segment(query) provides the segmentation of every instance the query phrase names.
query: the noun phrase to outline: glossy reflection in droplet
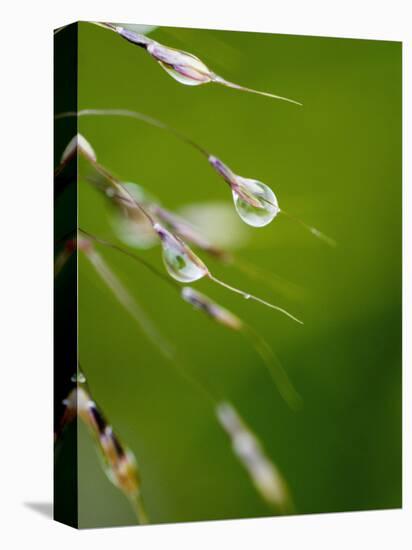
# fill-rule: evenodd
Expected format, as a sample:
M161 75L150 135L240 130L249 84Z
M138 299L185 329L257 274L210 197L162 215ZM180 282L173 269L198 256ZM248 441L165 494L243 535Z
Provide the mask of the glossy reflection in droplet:
M178 238L171 233L162 226L156 223L154 229L161 240L163 255L163 260L166 268L171 277L180 282L186 283L195 281L205 276L209 273L207 268L203 262Z
M245 188L249 194L251 194L261 204L261 208L256 208L240 197L236 191L232 189L233 198L236 209L242 220L249 225L255 227L262 227L268 225L276 216L280 211L276 197L272 190L266 185L258 181L237 176L237 179L241 186Z

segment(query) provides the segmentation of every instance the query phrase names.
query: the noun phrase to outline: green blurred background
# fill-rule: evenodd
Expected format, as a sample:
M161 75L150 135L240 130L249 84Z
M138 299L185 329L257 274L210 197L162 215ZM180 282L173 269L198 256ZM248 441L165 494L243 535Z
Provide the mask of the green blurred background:
M162 43L191 52L228 80L303 101L302 107L209 84L194 88L175 83L144 51L108 31L84 22L79 25L79 108L128 108L152 115L182 131L228 163L238 174L259 179L271 186L283 208L338 240L337 249L330 248L282 215L264 229L241 227L247 235L236 254L242 259L293 282L298 287L275 288L201 256L219 278L289 309L306 322L303 327L256 303L247 302L206 280L194 285L249 322L273 345L305 403L300 413L291 411L276 392L257 354L240 336L216 325L186 304L167 285L121 254L99 247L101 254L166 337L177 346L190 373L229 398L255 432L289 483L298 514L401 507L401 43L157 27L149 36ZM203 396L184 381L149 342L81 254L79 261L79 355L93 394L124 442L135 452L141 470L143 496L152 522L193 521L273 515L257 494ZM231 202L230 190L197 153L163 131L129 119L93 117L79 119L79 131L91 142L101 162L124 180L141 183L172 210L194 203ZM105 477L88 433L79 425L79 525L85 527L132 524L136 521L127 500ZM105 199L83 181L79 182L79 225L99 236L116 241ZM141 254L163 270L159 247Z

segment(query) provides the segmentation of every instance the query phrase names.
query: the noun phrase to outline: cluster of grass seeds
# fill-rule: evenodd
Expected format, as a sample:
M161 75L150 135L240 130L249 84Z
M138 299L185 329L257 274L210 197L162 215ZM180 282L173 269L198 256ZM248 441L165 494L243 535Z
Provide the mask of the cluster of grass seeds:
M164 281L178 294L178 298L209 317L213 322L244 336L259 355L271 374L279 393L290 407L296 410L301 406L301 400L270 346L256 330L238 316L188 284L207 278L234 293L277 311L298 323L304 323L285 309L236 287L216 277L192 247L225 264L233 264L253 276L268 279L257 267L240 262L232 253L213 244L196 228L184 218L167 209L137 185L123 182L100 162L93 147L82 135L76 134L68 144L55 171L56 181L64 173L66 166L80 155L87 161L94 171L95 177L86 177L85 181L104 194L121 222L133 236L133 241L141 251L156 245L160 246L165 272L146 261L142 255L130 251L128 246L120 246L91 233L85 228L79 228L78 234L66 240L55 261L55 276L60 273L72 253L77 250L84 255L124 309L133 317L143 334L176 368L179 374L203 392L212 405L218 422L229 437L234 454L248 473L252 483L262 498L278 513L289 513L293 509L291 496L286 482L273 462L267 455L259 439L247 425L231 403L221 396L216 396L198 379L191 376L179 365L174 348L158 330L154 322L125 287L99 251L99 247L108 247L124 254ZM61 113L55 117L62 120L70 116L123 116L138 120L167 131L199 152L229 187L236 212L244 223L255 228L266 226L282 213L295 220L318 238L331 245L336 243L317 229L290 215L279 207L278 199L272 189L261 181L238 175L224 162L187 136L160 120L139 112L121 109L86 109L78 112ZM133 453L122 444L91 397L84 375L76 376L76 386L64 401L64 411L57 437L61 437L65 425L78 415L92 434L103 460L108 478L132 501L139 523L148 523L148 518L142 503L139 474ZM190 86L212 83L301 105L295 100L241 86L228 81L214 73L199 59L191 54L165 46L145 36L119 26L107 23L94 23L116 33L127 41L144 49L169 75L182 84Z

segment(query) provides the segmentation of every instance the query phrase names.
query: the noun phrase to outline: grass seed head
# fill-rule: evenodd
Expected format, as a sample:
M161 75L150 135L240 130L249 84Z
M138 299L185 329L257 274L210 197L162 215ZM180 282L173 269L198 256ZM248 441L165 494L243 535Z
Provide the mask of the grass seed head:
M70 140L70 141L64 150L61 158L60 163L63 164L67 163L78 151L89 159L93 161L97 160L96 154L93 148L89 142L79 133Z
M138 46L145 48L148 52L163 68L173 78L184 85L193 86L212 82L226 87L246 92L260 95L289 102L301 106L300 102L274 94L253 89L228 81L210 70L199 58L190 53L163 45L145 36L123 28L118 26L111 29L130 42Z
M279 512L284 513L290 511L291 506L291 502L287 485L274 463L268 458L257 436L248 428L235 409L230 403L224 402L217 405L216 414L219 422L230 438L233 450L236 456L247 471L256 489L264 500L270 505L276 508Z
M213 81L213 74L203 62L195 56L189 53L165 46L153 41L146 48L148 52L161 66L167 73L180 83L190 86L196 86Z
M181 239L170 232L163 226L156 222L153 227L161 240L164 264L171 277L178 281L187 283L195 281L207 276L209 272L206 266Z
M243 323L239 318L226 309L219 305L203 294L190 287L184 287L181 294L183 299L195 307L195 308L205 312L208 316L218 323L227 327L233 330L238 331L243 328Z
M242 220L249 225L255 227L262 227L268 225L280 211L276 197L272 190L265 184L257 180L242 177L236 174L217 157L210 155L208 158L210 164L223 178L228 183L231 188L236 211Z

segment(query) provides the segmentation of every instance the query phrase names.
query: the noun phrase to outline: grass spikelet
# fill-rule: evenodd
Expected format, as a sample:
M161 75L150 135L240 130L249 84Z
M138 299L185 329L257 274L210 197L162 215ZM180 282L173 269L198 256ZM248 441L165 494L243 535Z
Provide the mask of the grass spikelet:
M104 415L90 395L90 390L86 387L84 376L77 380L74 388L63 402L64 410L61 426L65 426L78 416L86 426L93 437L107 477L130 501L140 524L147 524L149 520L144 506L141 494L141 483L137 463L133 452L121 443L118 437L108 423Z
M124 28L123 27L105 23L94 23L100 26L116 32L127 41L146 50L153 59L173 78L180 83L189 86L196 86L209 83L214 83L222 86L279 100L302 106L302 103L292 99L267 92L264 92L237 84L229 81L216 74L212 71L198 58L190 53L163 45L158 42L143 35Z
M271 507L281 514L285 514L290 513L293 509L292 501L290 495L286 482L275 465L268 457L265 452L261 443L257 437L244 422L234 407L229 402L221 402L216 409L216 415L220 424L231 440L233 452L248 473L253 484L260 495L267 503Z

